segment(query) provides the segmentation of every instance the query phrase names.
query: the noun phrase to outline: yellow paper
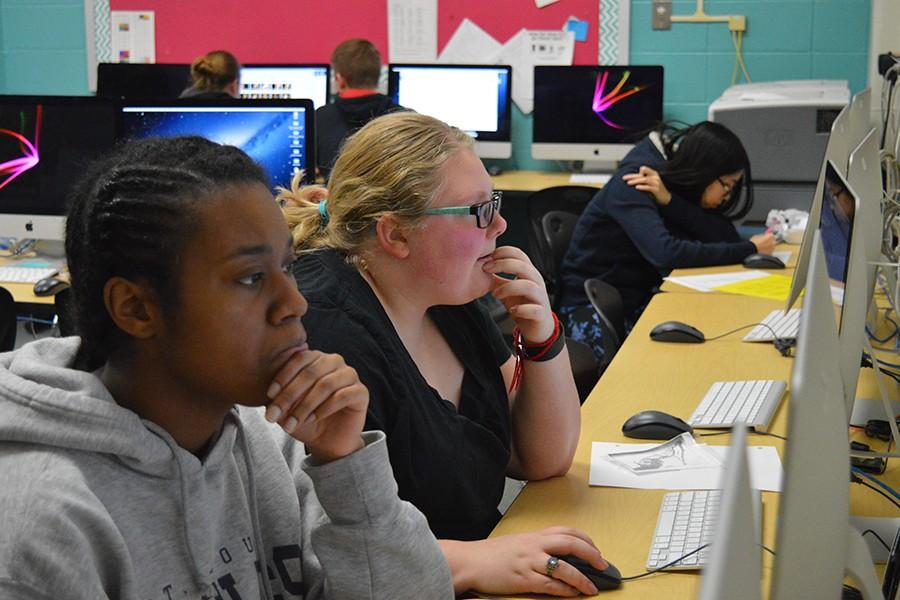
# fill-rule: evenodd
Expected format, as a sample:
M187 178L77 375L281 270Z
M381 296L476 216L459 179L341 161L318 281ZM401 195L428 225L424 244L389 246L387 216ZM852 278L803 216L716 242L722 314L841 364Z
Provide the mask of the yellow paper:
M761 277L714 287L714 290L723 292L750 296L774 300L786 301L791 287L791 278L781 275L769 275L765 277Z

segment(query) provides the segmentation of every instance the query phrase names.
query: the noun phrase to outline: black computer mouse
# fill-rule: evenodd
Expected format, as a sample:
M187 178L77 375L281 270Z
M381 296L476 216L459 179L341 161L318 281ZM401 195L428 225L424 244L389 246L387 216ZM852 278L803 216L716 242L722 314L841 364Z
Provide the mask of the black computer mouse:
M40 280L35 283L33 289L34 296L52 296L70 286L69 282L56 277L49 277Z
M600 570L593 566L585 560L573 555L569 555L559 557L560 560L568 563L574 567L588 578L595 586L600 591L615 589L621 586L621 574L615 566L607 561L608 565L606 569Z
M498 176L502 174L503 170L501 166L495 164L488 167L487 170L490 176Z
M664 412L652 410L648 410L637 413L626 420L622 427L623 434L627 437L643 439L666 440L671 439L685 432L693 432L693 427L679 418Z
M654 341L665 342L688 343L701 343L705 341L705 337L703 333L697 329L680 321L666 321L657 325L650 331L650 338Z
M753 253L744 258L742 262L743 266L747 268L760 269L785 269L785 264L778 257L769 254Z

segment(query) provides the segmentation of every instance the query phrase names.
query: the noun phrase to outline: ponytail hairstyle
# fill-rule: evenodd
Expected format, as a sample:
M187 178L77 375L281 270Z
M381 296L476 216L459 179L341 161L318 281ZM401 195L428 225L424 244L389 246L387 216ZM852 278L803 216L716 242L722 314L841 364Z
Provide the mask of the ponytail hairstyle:
M191 74L192 84L190 89L197 92L217 92L224 91L227 86L239 78L240 70L240 63L230 52L223 50L216 50L194 59L191 65Z
M365 268L365 253L375 224L382 215L393 214L405 219L412 227L417 224L438 193L443 183L441 169L448 160L459 152L474 147L472 138L458 129L432 117L412 112L396 112L381 116L371 121L346 140L335 163L328 182L327 200L322 200L321 188L299 188L300 176L295 176L290 190L279 188L278 197L293 235L296 251L303 252L323 247L336 249L345 254L350 262L360 268Z
M743 176L732 190L729 198L715 210L734 221L744 217L753 206L753 185L749 158L739 138L728 128L718 123L704 121L694 125L677 129L670 123L665 123L657 130L661 137L667 158L666 166L660 170L660 176L669 190L690 201L698 202L706 187L723 175L742 172Z
M268 186L263 169L238 148L220 145L199 137L171 138L154 138L128 143L93 165L74 190L67 220L65 248L72 285L69 317L82 341L75 363L76 368L95 370L104 364L110 356L127 348L130 338L116 326L107 311L104 300L104 288L109 278L118 277L148 284L157 295L161 305L168 315L176 315L179 299L180 254L198 227L198 210L235 185L258 183Z

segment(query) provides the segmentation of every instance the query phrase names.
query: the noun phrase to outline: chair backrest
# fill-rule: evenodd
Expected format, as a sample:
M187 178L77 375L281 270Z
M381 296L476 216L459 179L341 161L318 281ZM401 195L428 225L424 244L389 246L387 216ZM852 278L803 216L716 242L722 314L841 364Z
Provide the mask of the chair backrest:
M598 189L580 186L558 186L539 190L529 195L526 201L526 208L529 222L528 233L528 240L529 244L528 253L537 268L546 278L548 272L554 267L551 263L549 248L546 241L542 224L544 215L551 211L560 211L579 216Z
M550 211L543 216L541 221L542 237L541 266L536 265L544 278L551 301L551 305L556 308L560 288L559 273L560 268L574 231L579 216L567 212L559 211Z
M599 279L590 278L585 280L584 287L587 296L598 316L601 324L601 333L604 349L604 367L609 364L624 340L625 336L624 315L621 296L616 288Z
M0 288L0 352L6 352L14 349L17 331L17 323L15 302L11 293L6 288Z

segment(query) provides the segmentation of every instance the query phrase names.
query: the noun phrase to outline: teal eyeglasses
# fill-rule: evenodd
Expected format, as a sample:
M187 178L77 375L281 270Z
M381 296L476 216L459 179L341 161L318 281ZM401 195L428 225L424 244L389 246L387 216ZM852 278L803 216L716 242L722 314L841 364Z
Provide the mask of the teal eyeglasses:
M469 206L430 208L424 211L424 215L440 215L449 214L472 215L476 216L478 228L485 229L490 226L495 216L500 211L502 203L502 191L496 190L491 193L491 199L487 201Z

